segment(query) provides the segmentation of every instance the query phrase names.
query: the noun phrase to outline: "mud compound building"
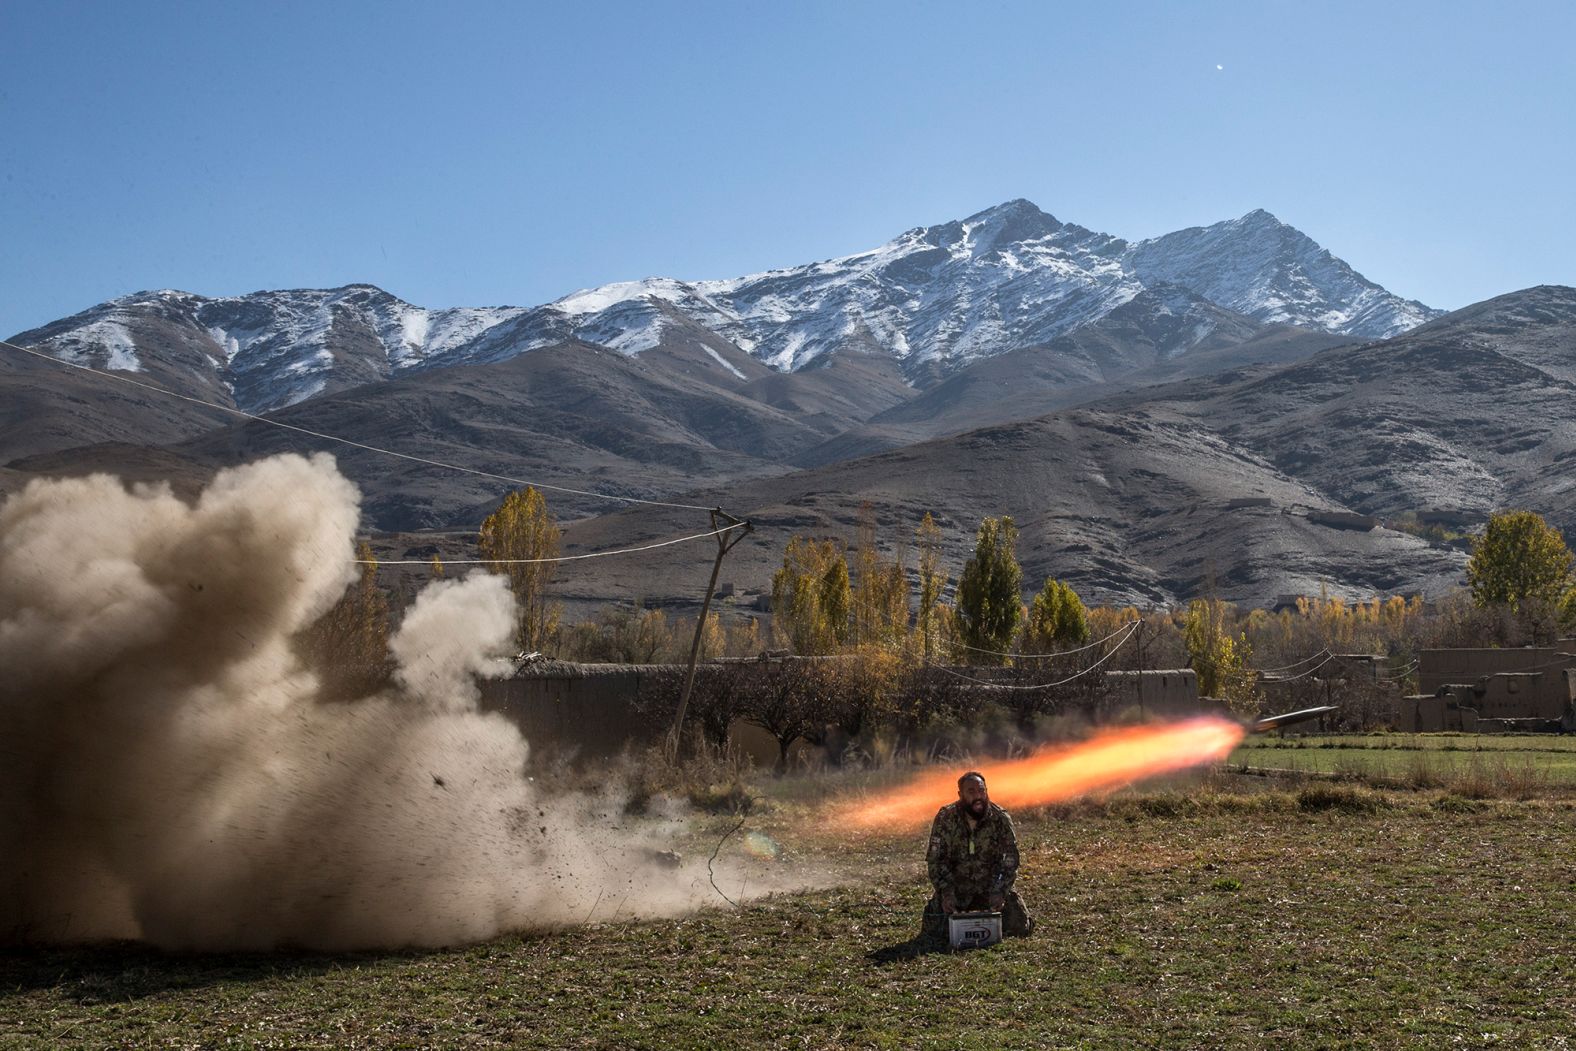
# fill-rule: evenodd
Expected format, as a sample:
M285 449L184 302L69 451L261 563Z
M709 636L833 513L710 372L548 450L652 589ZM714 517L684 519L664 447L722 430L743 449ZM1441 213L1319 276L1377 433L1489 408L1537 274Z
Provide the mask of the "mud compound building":
M1422 650L1418 655L1419 694L1402 698L1397 710L1396 729L1409 732L1576 732L1576 639L1562 640L1552 647L1528 647L1516 649L1478 648Z

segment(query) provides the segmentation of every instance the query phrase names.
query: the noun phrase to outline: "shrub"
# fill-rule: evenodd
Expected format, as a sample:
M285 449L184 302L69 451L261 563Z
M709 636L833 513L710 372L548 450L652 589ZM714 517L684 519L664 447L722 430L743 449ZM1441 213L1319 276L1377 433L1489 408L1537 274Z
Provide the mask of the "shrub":
M1308 812L1335 811L1358 814L1373 814L1386 805L1382 796L1369 790L1352 786L1320 783L1308 785L1298 793L1297 802L1299 809Z

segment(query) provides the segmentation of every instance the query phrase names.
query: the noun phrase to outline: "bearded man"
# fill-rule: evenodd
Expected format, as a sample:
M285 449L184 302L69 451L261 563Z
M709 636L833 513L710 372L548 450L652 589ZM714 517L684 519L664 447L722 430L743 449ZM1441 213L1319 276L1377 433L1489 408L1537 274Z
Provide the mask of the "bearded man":
M927 851L927 870L935 892L924 911L924 929L927 934L945 936L947 917L957 912L1000 911L1004 935L1027 937L1035 926L1022 900L1013 887L1020 861L1013 824L1007 813L989 800L985 779L981 773L972 770L958 779L959 800L941 808L934 821Z

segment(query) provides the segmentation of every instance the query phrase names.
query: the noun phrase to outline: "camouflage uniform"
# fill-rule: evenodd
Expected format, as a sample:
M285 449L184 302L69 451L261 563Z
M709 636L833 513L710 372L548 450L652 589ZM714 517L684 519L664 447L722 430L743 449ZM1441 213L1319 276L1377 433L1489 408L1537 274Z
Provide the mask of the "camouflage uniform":
M991 802L985 815L971 830L961 801L942 807L934 820L927 852L927 869L935 892L925 908L923 929L929 934L944 935L946 927L940 899L949 892L953 895L958 911L988 911L992 895L998 893L1005 898L1002 906L1003 934L1027 937L1034 925L1020 896L1012 889L1019 863L1019 855L1011 819L1003 809Z

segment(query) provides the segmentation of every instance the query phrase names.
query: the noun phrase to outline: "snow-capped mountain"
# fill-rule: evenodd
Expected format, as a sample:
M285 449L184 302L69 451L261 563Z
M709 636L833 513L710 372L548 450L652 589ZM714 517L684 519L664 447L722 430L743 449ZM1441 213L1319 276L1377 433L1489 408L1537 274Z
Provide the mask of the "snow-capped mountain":
M1443 313L1415 301L1403 300L1365 278L1302 233L1261 209L1235 220L1178 231L1131 245L1123 262L1143 283L1170 282L1187 288L1215 303L1265 323L1296 325L1367 338L1386 338L1408 330Z
M357 285L335 290L295 290L204 300L195 305L194 317L222 351L230 384L239 404L272 407L300 402L325 391L388 378L393 374L418 367L452 349L468 345L492 327L522 312L519 308L458 308L431 310L411 305L372 285Z
M1441 312L1395 296L1366 279L1301 233L1260 209L1242 218L1134 243L1058 220L1026 200L1014 200L958 221L914 229L873 250L824 262L732 279L688 282L665 278L615 283L573 293L501 325L465 354L492 360L573 337L634 354L656 345L675 316L701 324L778 370L795 371L825 353L850 346L881 351L900 359L907 369L940 363L943 369L1022 347L1041 345L1108 315L1149 287L1173 299L1190 294L1262 323L1294 325L1363 338L1382 338L1414 327ZM1181 353L1211 332L1208 326L1190 328L1168 352Z
M1026 201L1013 201L962 220L913 230L871 251L814 264L727 280L686 282L663 279L623 283L577 292L538 309L511 326L510 338L528 345L555 341L569 335L634 352L656 344L670 307L721 335L776 369L793 372L826 353L851 346L888 353L911 367L937 362L953 364L1047 341L1109 313L1144 289L1120 264L1123 242L1053 218Z
M63 359L113 371L156 371L158 381L251 411L267 411L304 401L319 394L382 380L474 341L490 328L523 312L520 308L461 308L429 310L411 305L372 285L353 285L338 289L265 291L234 297L209 298L174 290L142 292L112 300L12 339L24 345L35 344Z
M780 371L796 371L846 348L888 355L916 382L926 382L979 359L1046 344L1105 317L1147 292L1145 312L1175 316L1156 352L1165 360L1208 340L1222 320L1215 307L1257 322L1294 325L1359 337L1384 337L1406 330L1441 313L1375 286L1299 232L1260 210L1232 221L1133 243L1059 220L1020 198L953 222L913 229L876 249L827 261L731 279L699 281L653 278L584 289L539 307L421 309L370 285L207 298L176 291L137 293L15 337L72 360L117 370L141 370L150 349L200 390L221 389L241 408L260 412L417 369L500 361L543 346L579 339L633 356L675 337L695 344L719 361L735 347Z

